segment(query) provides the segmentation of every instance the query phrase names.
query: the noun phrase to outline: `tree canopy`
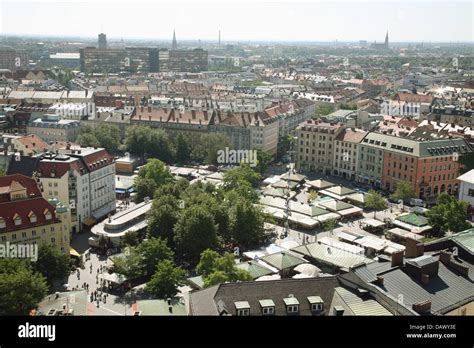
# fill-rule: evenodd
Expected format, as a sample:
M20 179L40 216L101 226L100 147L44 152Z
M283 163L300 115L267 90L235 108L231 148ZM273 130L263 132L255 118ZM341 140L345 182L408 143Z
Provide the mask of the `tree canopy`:
M28 315L31 309L36 309L41 300L46 296L48 289L47 281L44 276L37 272L34 272L29 262L24 260L16 259L0 259L0 315Z
M145 290L158 298L162 299L171 298L175 296L178 292L178 287L182 285L185 278L185 271L181 268L175 266L171 260L163 260L158 263L156 267L156 271L149 282L146 285Z
M454 232L459 232L467 229L471 227L471 224L467 221L470 217L468 211L469 203L465 201L459 201L454 197L446 193L442 193L438 196L437 203L427 214L428 221L433 228L434 234L441 236L449 231Z

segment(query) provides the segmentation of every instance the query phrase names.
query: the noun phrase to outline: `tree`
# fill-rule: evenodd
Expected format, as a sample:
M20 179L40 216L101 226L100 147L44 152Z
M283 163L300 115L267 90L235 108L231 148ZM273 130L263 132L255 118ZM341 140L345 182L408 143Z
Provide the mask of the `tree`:
M76 140L80 145L85 146L102 147L106 149L109 153L117 153L120 145L120 132L119 128L115 125L105 124L107 123L102 123L94 127L90 126L86 126L82 128L80 133Z
M36 309L41 300L46 296L48 289L47 281L42 274L33 272L30 263L24 260L16 259L0 259L0 315L28 315L31 309Z
M179 163L185 163L189 161L190 157L190 153L191 151L189 146L182 134L179 134L176 139L176 161Z
M157 264L155 273L147 284L145 288L146 291L161 299L171 298L175 296L178 292L178 287L182 285L185 278L185 271L179 267L175 267L171 260L163 260Z
M366 208L374 210L374 218L376 218L376 211L379 210L383 210L387 208L387 203L386 201L380 193L374 190L369 190L369 191L365 198L365 204Z
M139 177L153 180L157 188L165 184L170 183L174 181L173 177L168 168L163 162L158 159L150 159L147 164L142 167L139 172Z
M261 180L261 175L253 170L248 164L243 163L238 167L230 170L224 173L223 187L227 190L232 190L238 188L243 182L247 182L253 187L257 188Z
M150 157L154 157L168 163L171 163L173 159L173 154L171 148L171 141L165 131L161 129L152 128L140 125L133 125L135 126L128 127L125 140L125 148L131 153L139 156L143 156L146 154Z
M416 197L416 194L412 185L408 182L404 181L401 181L397 183L396 187L395 192L391 195L392 199L398 200L402 200L403 204L404 204L409 200Z
M123 247L128 247L126 246L132 247L138 245L139 241L139 235L137 231L128 231L122 238L121 242Z
M38 251L38 260L34 263L33 267L35 271L41 273L46 279L49 285L52 286L54 280L61 280L68 276L70 269L70 256L58 250L55 246L49 245L41 245Z
M144 263L142 255L133 247L129 247L128 251L125 255L121 256L117 256L112 258L114 265L115 272L124 276L130 280L134 279L139 278L145 275Z
M165 240L158 238L151 238L145 240L136 247L136 251L140 254L145 275L151 275L154 273L156 265L161 261L165 260L169 260L173 258L174 253L167 245Z
M324 116L330 114L332 111L333 110L331 106L329 105L321 104L316 111L313 118L319 118L320 116Z
M317 191L313 190L308 193L308 203L313 202L318 196L318 195Z
M0 164L0 176L4 176L6 175L6 171L5 164L1 163L3 164Z
M337 225L337 221L336 220L331 218L325 221L324 224L325 229L330 231L332 235L334 229Z
M201 135L196 144L193 150L192 156L198 160L203 162L207 164L217 164L218 151L223 150L227 147L228 149L232 144L227 136L223 134L213 133L207 133Z
M217 235L216 237L217 228L212 214L203 207L199 205L193 205L184 209L174 229L174 240L177 250L185 260L192 262L197 262L202 251L209 248L215 248L217 244Z
M94 134L90 133L80 133L76 139L76 142L82 146L89 147L100 147L100 143L99 141Z
M266 172L268 168L268 164L272 161L272 156L266 152L260 149L257 149L257 166L253 169L262 175Z
M155 182L151 179L143 178L138 176L134 180L134 189L136 193L135 200L136 203L141 202L143 201L145 197L150 197L148 198L152 199L155 191L156 191L157 187Z
M152 207L148 214L148 220L147 235L151 237L163 238L167 241L169 245L173 245L173 229L178 220L179 214L179 206L178 201L173 195L166 195L164 196L155 196L157 197L153 202Z
M465 201L459 201L454 197L444 192L438 196L437 204L427 213L428 222L433 228L434 234L440 236L444 235L447 231L458 232L471 228L471 224L467 221L469 218L469 203Z
M169 170L161 160L155 159L150 159L147 164L143 166L140 170L138 175L135 179L134 183L134 187L137 194L136 201L139 202L143 200L147 196L152 199L157 188L163 185L167 184L172 183L174 179Z
M204 283L204 287L212 286L221 283L229 281L247 281L252 280L251 275L246 271L237 268L234 259L234 255L230 253L226 253L222 256L213 250L207 249L202 254L199 262L196 268L197 273L203 277Z
M234 203L229 212L229 227L230 233L235 242L245 247L257 245L263 237L264 233L264 217L260 208L256 207L249 201L242 198L234 202Z

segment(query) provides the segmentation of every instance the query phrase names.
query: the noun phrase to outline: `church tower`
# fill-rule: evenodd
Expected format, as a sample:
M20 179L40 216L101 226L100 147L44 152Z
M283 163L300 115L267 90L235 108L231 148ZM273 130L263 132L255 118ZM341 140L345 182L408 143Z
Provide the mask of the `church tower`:
M174 50L178 49L177 48L177 44L175 30L173 32L172 48Z

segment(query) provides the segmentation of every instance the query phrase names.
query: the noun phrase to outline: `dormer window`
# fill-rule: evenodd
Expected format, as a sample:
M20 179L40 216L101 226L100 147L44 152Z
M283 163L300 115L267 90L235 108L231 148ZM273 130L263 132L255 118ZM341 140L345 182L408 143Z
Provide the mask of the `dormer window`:
M290 314L298 313L299 311L299 301L294 297L283 298L287 311L287 313Z
M15 214L14 219L15 225L18 226L22 224L22 220L20 216L17 214Z
M30 223L35 223L37 222L37 218L35 214L31 211L29 214Z
M44 212L45 218L46 220L50 220L52 219L52 215L50 211L47 209L46 208Z
M275 313L275 305L272 299L266 299L264 300L260 300L259 302L261 306L262 310L262 315L274 315Z
M0 217L0 228L4 228L6 227L6 223L4 218L2 217Z
M246 301L239 301L234 303L236 308L237 316L249 316L250 314L250 306L248 302Z
M310 296L307 298L312 312L319 312L323 311L324 307L324 303L320 296Z

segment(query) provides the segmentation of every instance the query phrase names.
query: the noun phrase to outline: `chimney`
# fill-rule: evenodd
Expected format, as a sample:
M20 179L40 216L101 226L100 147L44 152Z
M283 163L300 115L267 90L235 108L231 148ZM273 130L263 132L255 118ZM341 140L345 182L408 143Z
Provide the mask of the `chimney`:
M383 286L384 282L384 278L381 276L377 276L377 278L375 282L376 285Z
M423 243L419 243L415 240L407 237L406 241L406 245L405 256L408 258L413 258L424 255L424 245Z
M451 261L452 255L449 251L442 250L440 253L439 259L440 261L441 262L446 265L449 265Z
M428 313L431 311L431 301L427 301L415 304L412 305L412 309L419 314L423 314Z
M391 267L402 266L403 266L404 258L404 250L401 251L392 253L391 258Z

